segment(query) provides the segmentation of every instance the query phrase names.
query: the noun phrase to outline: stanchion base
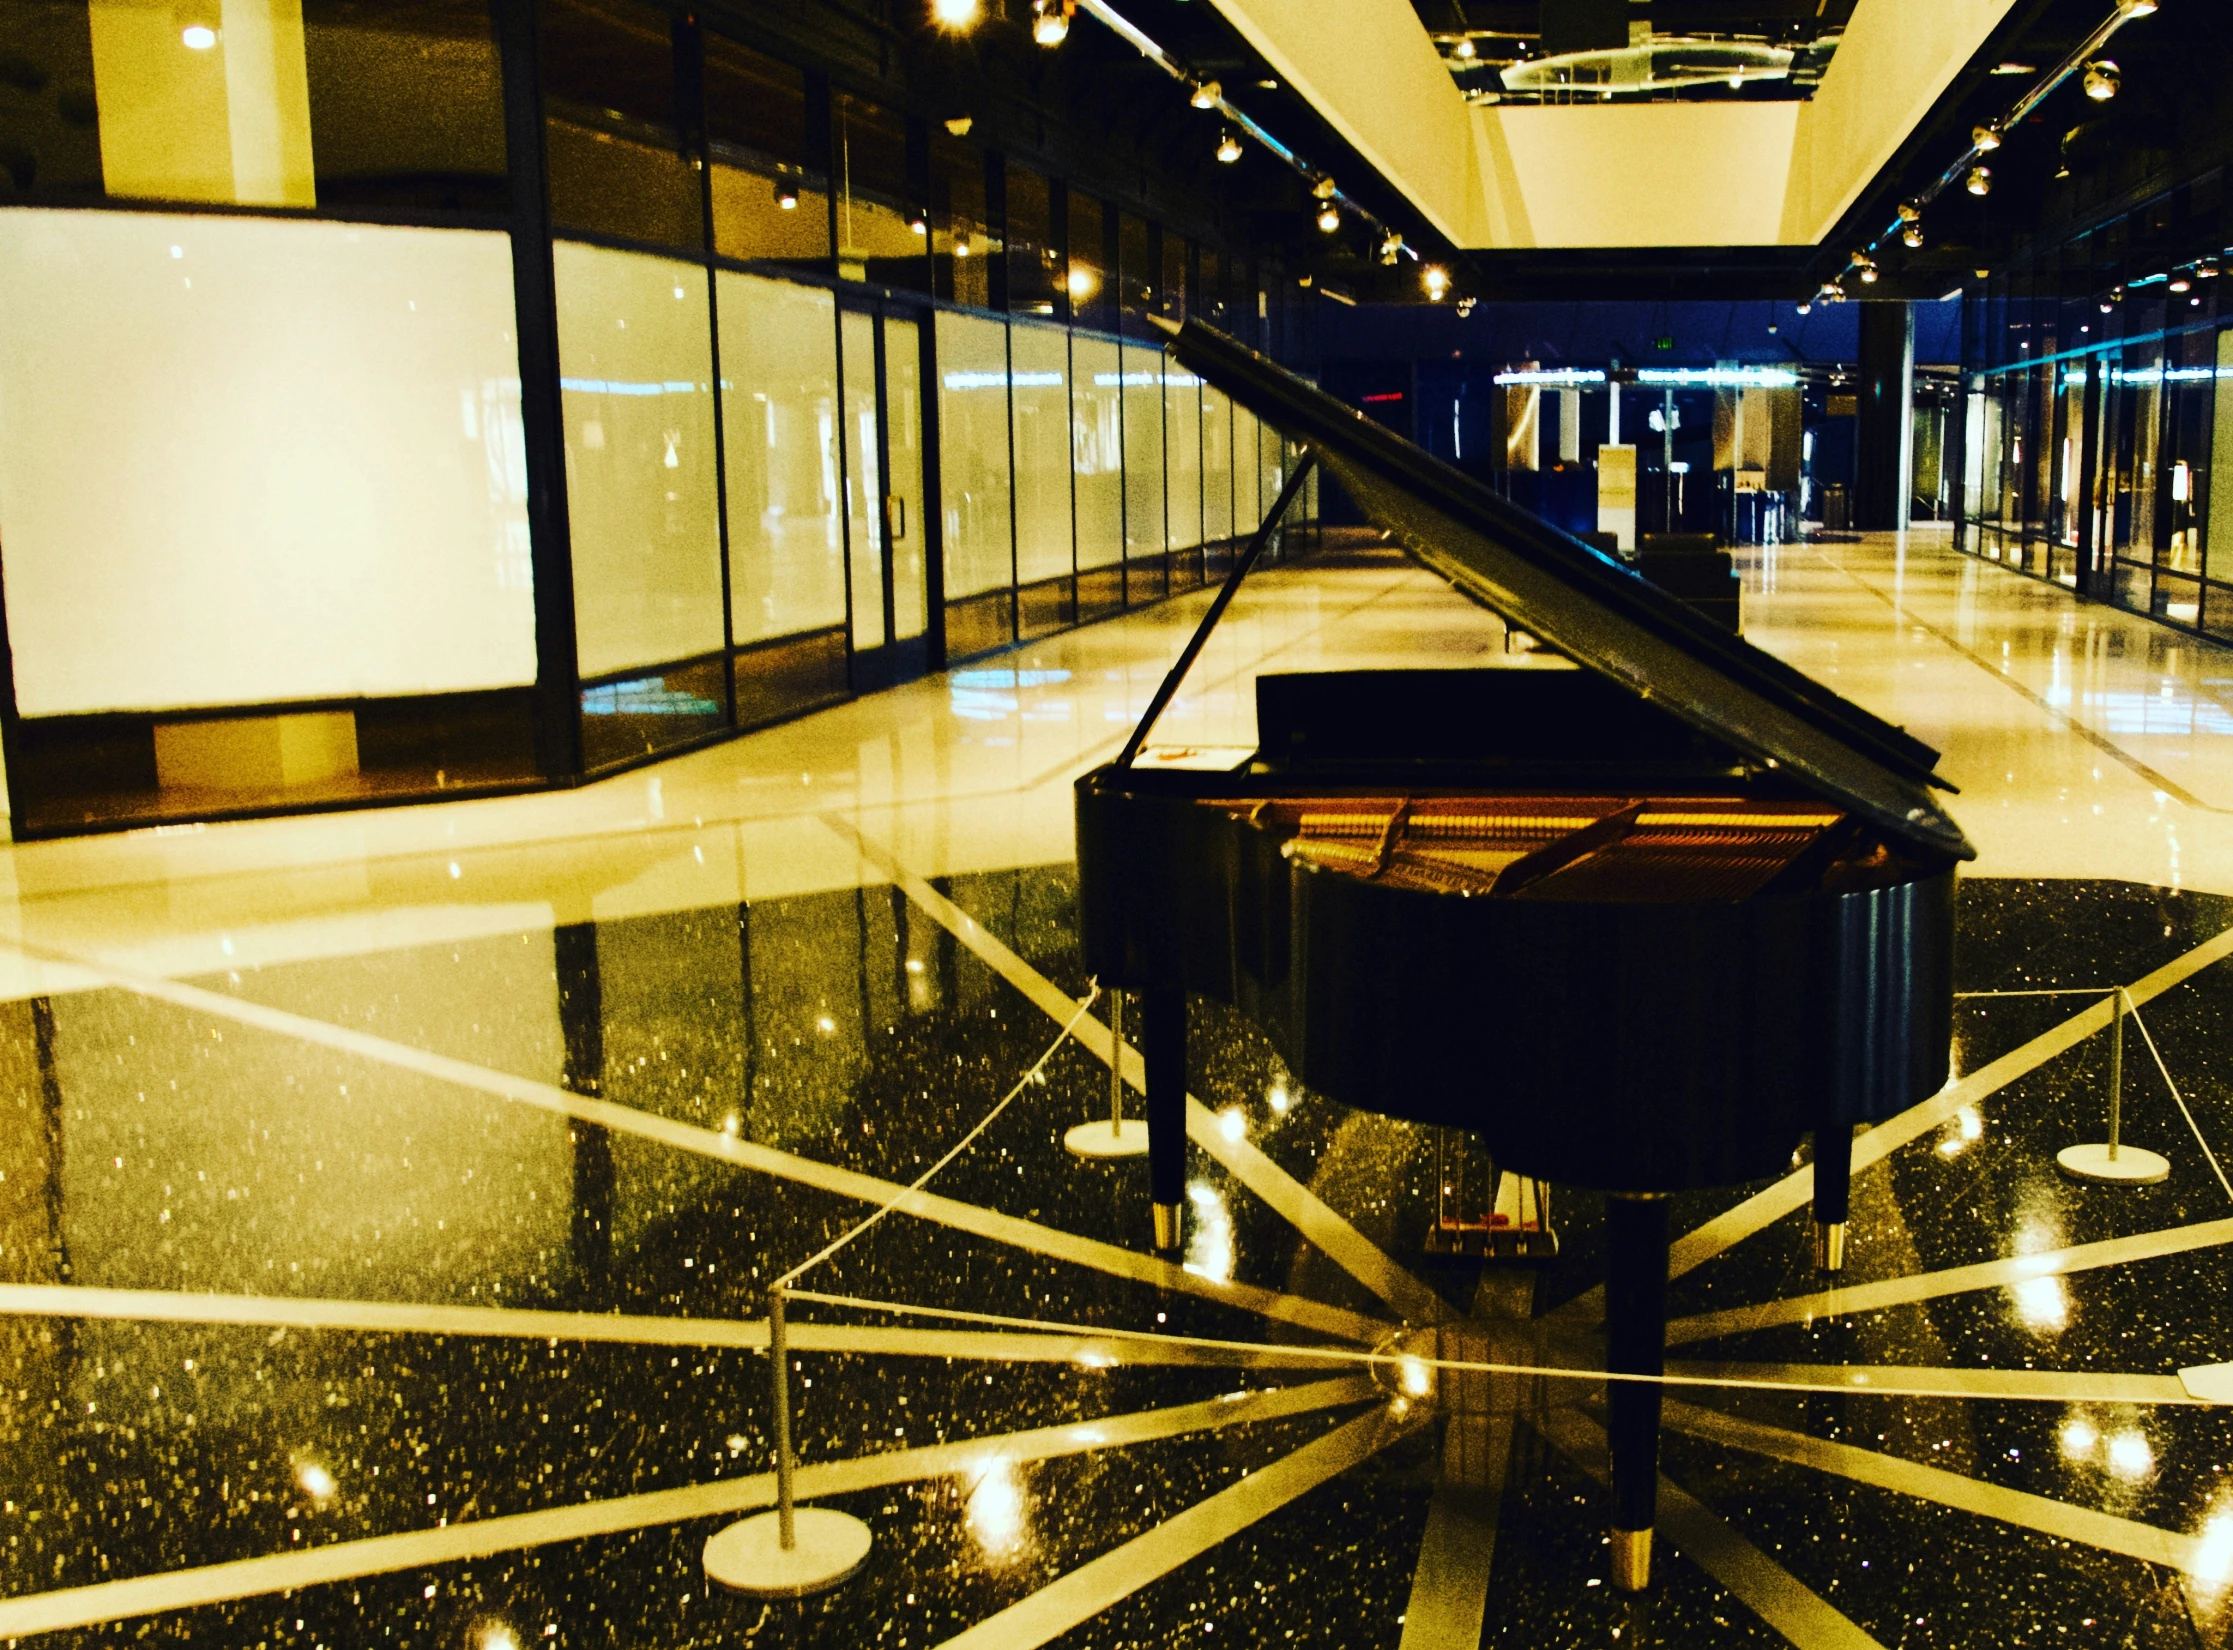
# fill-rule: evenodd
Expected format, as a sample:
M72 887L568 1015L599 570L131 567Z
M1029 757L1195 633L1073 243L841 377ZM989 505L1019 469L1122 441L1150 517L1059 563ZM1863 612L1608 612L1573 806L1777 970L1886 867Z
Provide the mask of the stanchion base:
M1617 1591L1640 1592L1648 1587L1650 1579L1653 1531L1649 1528L1633 1531L1614 1528L1610 1533L1611 1584Z
M707 1540L702 1557L708 1581L732 1592L762 1598L796 1598L820 1593L845 1582L863 1566L873 1542L869 1526L862 1520L832 1509L800 1506L794 1513L795 1546L786 1551L780 1544L780 1515L773 1510L726 1526Z
M2057 1166L2068 1176L2082 1181L2110 1184L2152 1184L2162 1182L2169 1176L2170 1164L2164 1156L2129 1145L2120 1144L2115 1158L2111 1160L2107 1143L2089 1143L2065 1148L2057 1154Z
M1084 1123L1069 1129L1064 1136L1064 1147L1074 1156L1099 1159L1125 1158L1146 1155L1149 1149L1149 1129L1144 1119L1126 1119L1113 1127L1106 1121Z

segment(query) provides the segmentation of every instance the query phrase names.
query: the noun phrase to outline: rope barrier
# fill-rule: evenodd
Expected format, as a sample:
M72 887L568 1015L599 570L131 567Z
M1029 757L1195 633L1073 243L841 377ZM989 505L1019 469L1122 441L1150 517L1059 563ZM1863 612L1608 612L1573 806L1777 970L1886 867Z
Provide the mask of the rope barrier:
M1977 1392L1964 1390L1958 1383L1898 1384L1811 1381L1684 1374L1619 1373L1593 1368L1440 1358L1422 1353L1254 1342L1126 1329L1114 1329L801 1290L793 1292L793 1299L835 1307L931 1318L1090 1339L1125 1341L1223 1351L1260 1352L1368 1367L1423 1368L1437 1371L1680 1387L1916 1398L1961 1398L2068 1403L2067 1393ZM2152 1402L2196 1402L2192 1399L2161 1399Z

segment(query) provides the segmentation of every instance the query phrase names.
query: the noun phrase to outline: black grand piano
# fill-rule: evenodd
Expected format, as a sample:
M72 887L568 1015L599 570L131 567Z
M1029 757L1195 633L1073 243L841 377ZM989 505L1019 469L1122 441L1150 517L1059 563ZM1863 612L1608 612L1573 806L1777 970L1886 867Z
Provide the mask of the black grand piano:
M1933 795L1935 752L1690 610L1667 593L1210 328L1190 321L1168 341L1173 357L1302 447L1305 454L1117 761L1080 779L1076 797L1084 955L1101 984L1140 996L1157 1247L1178 1246L1184 1180L1187 994L1222 998L1265 1027L1301 1083L1348 1106L1477 1133L1500 1168L1608 1194L1608 1369L1663 1372L1669 1193L1742 1184L1783 1173L1811 1134L1818 1264L1840 1266L1854 1125L1891 1116L1939 1090L1949 1069L1955 866L1974 852ZM1251 760L1208 773L1138 762L1145 739L1315 462L1413 557L1572 666L1268 675L1258 680L1259 748ZM1656 1496L1660 1388L1616 1381L1609 1390L1615 1505L1613 1581L1632 1590L1647 1584Z

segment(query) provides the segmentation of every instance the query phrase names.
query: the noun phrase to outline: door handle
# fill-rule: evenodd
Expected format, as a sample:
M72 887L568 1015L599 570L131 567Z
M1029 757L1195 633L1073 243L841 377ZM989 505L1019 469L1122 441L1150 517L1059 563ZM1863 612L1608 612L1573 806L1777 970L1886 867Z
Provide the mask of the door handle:
M885 525L887 538L892 544L904 540L906 536L906 500L901 494L885 494L883 500Z

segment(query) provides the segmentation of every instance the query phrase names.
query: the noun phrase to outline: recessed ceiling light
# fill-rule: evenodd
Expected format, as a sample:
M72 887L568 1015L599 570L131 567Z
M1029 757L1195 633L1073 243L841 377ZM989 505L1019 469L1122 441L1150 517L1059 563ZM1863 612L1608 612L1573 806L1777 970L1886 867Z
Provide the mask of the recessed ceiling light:
M2019 75L2028 75L2036 72L2036 66L2012 61L2004 61L1995 66L1992 72L1996 76Z

